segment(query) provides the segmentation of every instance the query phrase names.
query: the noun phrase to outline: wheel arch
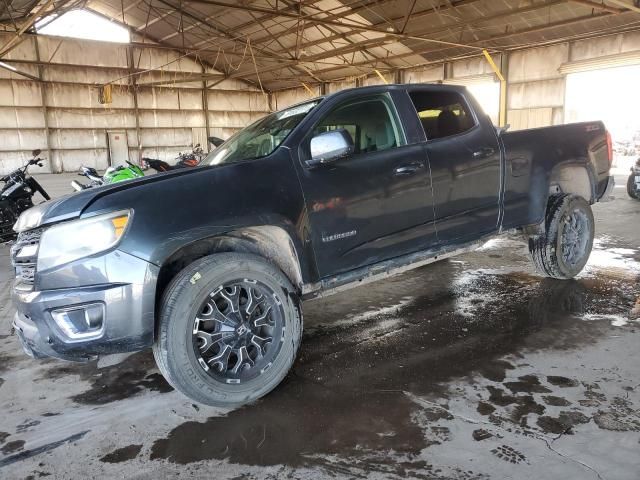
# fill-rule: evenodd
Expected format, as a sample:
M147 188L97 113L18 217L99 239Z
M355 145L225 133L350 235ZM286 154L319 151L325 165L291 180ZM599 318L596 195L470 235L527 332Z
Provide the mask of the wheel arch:
M560 194L572 194L581 196L591 204L595 203L596 199L596 183L595 175L592 168L588 164L580 163L564 163L555 166L550 172L549 181L549 196Z
M242 227L226 232L199 239L185 245L174 252L162 262L156 287L156 313L165 288L174 276L192 262L200 258L217 253L231 252L246 253L251 253L259 256L278 267L288 278L298 293L302 293L302 287L305 281L304 268L305 264L300 252L295 243L292 235L283 227L271 225L259 225Z
M590 205L596 202L596 190L597 184L593 170L589 164L572 160L555 165L550 171L539 167L532 175L529 196L529 218L530 224L523 228L525 234L529 235L543 233L546 228L545 223L547 208L551 199L555 196L565 194L572 194L582 196Z

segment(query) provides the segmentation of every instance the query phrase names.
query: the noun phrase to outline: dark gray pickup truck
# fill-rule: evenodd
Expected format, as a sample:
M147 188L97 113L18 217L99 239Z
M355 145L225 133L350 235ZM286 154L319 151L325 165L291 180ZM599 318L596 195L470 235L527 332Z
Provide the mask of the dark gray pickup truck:
M293 363L302 335L301 300L383 277L463 252L505 229L518 229L528 241L533 263L543 275L564 279L578 274L588 260L595 232L591 204L607 197L613 183L609 173L612 156L611 140L601 121L511 132L495 127L463 87L418 84L378 86L347 90L272 113L241 131L217 148L196 168L178 170L79 192L25 211L15 226L20 235L11 252L16 274L13 296L17 310L13 324L27 354L82 361L104 354L133 351L152 347L158 366L171 385L195 401L217 406L235 406L260 398L279 384Z

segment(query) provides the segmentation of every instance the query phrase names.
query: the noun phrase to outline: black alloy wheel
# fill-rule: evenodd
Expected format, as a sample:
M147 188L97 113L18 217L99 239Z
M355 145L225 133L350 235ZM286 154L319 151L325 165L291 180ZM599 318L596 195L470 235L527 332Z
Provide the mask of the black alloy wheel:
M198 314L194 319L193 336L193 346L199 363L204 370L215 379L224 383L235 384L254 379L263 373L271 366L281 347L283 335L283 321L282 302L270 288L263 284L252 280L243 279L229 282L216 288L203 303Z

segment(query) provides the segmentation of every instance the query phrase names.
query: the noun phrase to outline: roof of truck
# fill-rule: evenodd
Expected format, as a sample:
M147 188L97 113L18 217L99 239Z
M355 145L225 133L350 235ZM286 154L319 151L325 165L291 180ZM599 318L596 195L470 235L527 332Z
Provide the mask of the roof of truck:
M466 90L466 87L462 85L434 83L405 83L403 84L386 84L349 88L325 95L315 97L293 104L282 109L291 108L311 102L339 96L348 96L354 92L363 93L369 92L372 93L378 93L395 90L414 90L427 87L429 90L440 91L454 91L461 92Z

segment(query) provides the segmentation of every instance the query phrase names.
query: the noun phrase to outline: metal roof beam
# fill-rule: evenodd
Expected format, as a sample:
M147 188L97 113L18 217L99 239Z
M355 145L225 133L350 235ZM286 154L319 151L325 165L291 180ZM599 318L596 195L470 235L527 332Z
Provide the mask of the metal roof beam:
M603 3L599 3L595 1L591 0L568 0L570 2L578 4L597 10L605 11L611 13L622 13L626 10L624 9L609 6Z
M201 21L201 23L216 31L223 33L227 37L245 44L246 48L254 49L262 53L267 56L272 57L274 60L283 59L280 55L273 55L261 48L254 47L248 44L248 41L243 39L236 39L233 34L222 29L205 21ZM179 7L173 6L176 10L176 12L183 14L192 19L198 20L198 18L193 14ZM309 73L308 69L302 69L296 65L292 65L291 67L303 73L309 74L316 81L320 80ZM173 5L165 0L157 0L166 5L171 6ZM256 57L252 52L252 58Z
M166 0L156 0L161 3L174 9L176 14L177 13L181 14L193 20L198 21L212 30L219 33L224 37L228 39L239 43L248 48L248 41L240 36L215 25L209 22L206 22L200 19L194 14L175 4ZM279 55L273 54L258 47L250 47L266 56L276 59L283 58Z
M10 72L24 77L34 81L39 82L41 81L41 79L37 77L27 73L19 70L4 62L5 61L0 61L0 68L4 69Z
M274 11L278 12L278 16L297 19L300 18L310 23L319 25L339 27L365 32L376 33L380 33L402 39L410 40L414 38L410 35L396 32L392 32L371 26L367 26L355 23L348 23L331 20L326 20L315 15L304 15L302 16L279 9ZM275 10L250 5L231 4L217 0L187 0L187 3L210 5L245 11L252 11L258 13L271 13ZM446 42L437 40L423 39L426 41L431 41L435 43L454 45L454 42ZM456 46L463 46L460 43ZM164 2L166 0L159 0Z
M449 32L453 29L466 28L474 24L497 20L515 15L526 13L540 9L564 3L567 0L552 0L547 2L534 5L517 10L511 10L490 16L477 18L469 21L453 24L449 26L435 30L425 30L411 33L415 37L429 37L440 34ZM327 51L308 57L300 58L304 62L312 62L336 56L339 53L344 55L364 49L372 47L379 47L385 44L394 43L398 41L391 37L382 37L375 39L370 39L355 43L355 44ZM303 44L301 48L308 48L308 44ZM407 53L406 56L411 56L411 53Z
M632 3L622 0L606 0L612 3L618 5L626 9L636 12L636 13L640 13L640 6L638 6L638 2Z
M471 43L477 43L479 42L488 43L518 35L522 35L561 27L594 19L606 17L612 15L610 12L604 12L600 14L585 16L576 18L566 21L562 21L511 32L479 40ZM419 49L414 50L410 53L405 53L387 57L390 59L399 59L414 55L425 55L431 53L442 52L448 49ZM341 67L333 67L326 69L322 69L315 71L319 76L328 73L346 68L359 67L364 67L370 65L370 62L359 62L349 65L348 63ZM446 60L438 60L431 62L425 62L425 64L430 63L439 63ZM510 48L501 47L507 50Z
M415 12L411 15L410 20L414 20L441 11L468 5L481 1L482 0L458 0L439 5L428 9ZM308 43L303 46L304 48L341 39L354 33L350 31L334 35L323 39L319 39ZM324 18L330 20L342 18L349 15L354 15L369 8L370 2L363 6L357 7L345 12L338 14L334 14ZM385 21L369 25L379 30L375 31L382 31L386 34L391 33L383 27L389 23ZM377 5L383 5L395 0L380 0L374 3ZM256 43L260 43L268 39L264 37L252 40ZM277 34L281 35L285 35L292 32L291 28ZM399 21L404 19L404 17L395 17L390 20L395 21Z
M278 16L275 14L266 14L258 17L253 17L253 20L244 23L234 27L234 30L239 31L249 26L255 25L256 22L261 23L259 22L267 21ZM307 6L311 6L321 0L311 0L307 1L302 1L297 4L284 6L283 10L294 11L298 5ZM202 22L197 22L188 26L183 30L186 32L195 28ZM216 11L215 13L204 18L208 21L220 16L220 12ZM160 40L165 41L177 35L177 33L171 33ZM258 42L252 41L254 44ZM266 28L262 29L266 31Z
M22 23L19 28L12 37L0 50L0 58L8 53L20 43L20 37L30 28L34 25L37 19L48 13L50 7L54 2L54 0L49 0L44 4L29 18Z

